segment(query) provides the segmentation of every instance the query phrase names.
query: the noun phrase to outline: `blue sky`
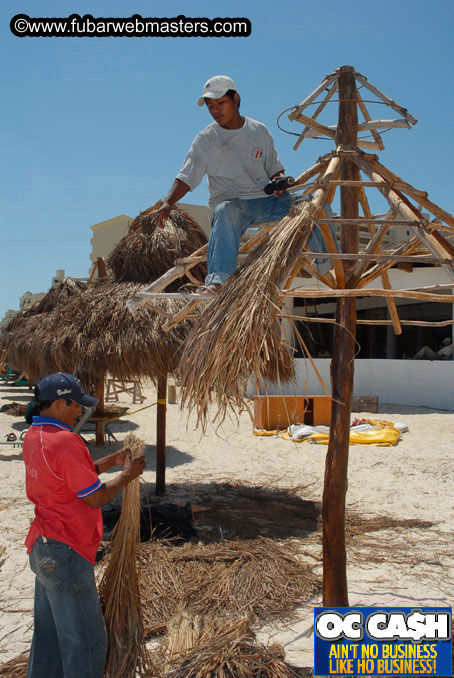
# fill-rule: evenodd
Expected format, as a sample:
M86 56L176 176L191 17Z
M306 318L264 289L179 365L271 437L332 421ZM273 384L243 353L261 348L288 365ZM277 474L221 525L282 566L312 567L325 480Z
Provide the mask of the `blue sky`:
M123 213L132 217L165 195L195 134L210 121L206 110L195 105L205 79L216 73L230 74L242 95L242 112L268 124L288 174L297 175L333 146L329 142L306 140L295 153L292 149L294 138L276 129L276 119L281 111L299 102L339 65L350 64L420 120L413 130L394 130L384 135L383 162L414 185L429 191L431 199L454 212L452 179L449 174L453 145L454 91L452 69L454 54L452 31L454 12L452 0L423 1L383 0L377 5L357 0L325 0L317 5L302 0L229 2L119 0L83 2L75 0L2 0L0 10L1 116L1 236L3 264L0 268L0 319L8 308L17 308L19 296L25 291L46 291L57 268L64 268L67 274L80 277L88 274L91 230L90 225ZM16 38L9 30L10 19L17 13L45 17L64 17L74 14L100 16L186 17L248 17L253 25L250 38ZM198 204L207 204L205 182L184 200ZM336 124L337 104L331 104L323 121ZM282 117L281 124L293 132L301 131L301 126ZM377 114L387 118L395 116L383 106Z

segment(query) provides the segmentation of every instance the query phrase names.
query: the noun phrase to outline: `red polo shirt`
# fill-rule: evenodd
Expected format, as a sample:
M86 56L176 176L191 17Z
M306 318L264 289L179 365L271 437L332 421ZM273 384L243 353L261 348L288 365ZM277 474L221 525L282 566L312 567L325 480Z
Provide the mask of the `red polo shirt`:
M97 548L102 537L103 525L100 509L93 509L84 502L82 498L96 491L102 484L96 472L94 464L82 439L65 424L59 420L47 417L34 417L32 425L24 437L23 454L26 471L26 495L35 505L35 516L26 539L25 544L29 554L39 534L66 543L86 559L94 564Z

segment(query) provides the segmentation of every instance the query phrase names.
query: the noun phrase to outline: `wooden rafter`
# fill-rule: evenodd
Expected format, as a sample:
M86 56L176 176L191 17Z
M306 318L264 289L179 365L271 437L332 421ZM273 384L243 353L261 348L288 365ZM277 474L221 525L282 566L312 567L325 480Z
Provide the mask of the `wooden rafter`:
M328 92L325 98L319 105L312 115L312 119L317 119L319 115L323 110L329 101L337 90L337 81L336 79L328 91ZM299 146L302 142L310 128L309 126L306 126L298 139L294 145L293 150L297 150Z
M294 107L288 116L289 120L293 120L295 115L303 110L308 106L326 89L335 81L337 82L338 75L336 71L335 73L328 75L318 87L301 102L298 106Z
M443 258L452 256L452 246L439 233L436 238L431 233L420 227L425 225L426 221L419 211L401 192L388 187L385 180L374 169L365 159L358 154L353 155L354 161L363 172L373 180L383 182L383 188L379 189L385 197L389 204L404 217L412 221L416 220L420 222L421 226L408 226L420 239L423 243L435 256ZM441 264L449 276L454 280L454 265Z
M358 102L358 106L366 122L370 121L371 117L363 100L358 90L356 90L356 98ZM381 137L375 129L372 129L371 132L375 142L379 148L377 150L384 150L384 145Z
M397 188L413 198L418 200L420 205L426 209L432 214L440 219L450 226L454 228L454 216L450 214L445 210L428 199L428 192L416 189L393 172L380 163L376 155L364 154L364 159L370 163L370 164L382 178L391 182L398 184Z
M341 298L364 297L403 298L414 299L424 301L450 303L454 303L454 294L438 294L426 291L434 288L434 285L417 289L391 289L391 290L376 288L358 288L348 289L326 290L307 288L295 288L285 291L284 296L303 298ZM435 286L437 288L443 287L441 286Z
M359 82L367 89L381 100L392 108L401 115L404 119L413 124L413 125L417 123L417 119L409 113L407 109L403 108L373 85L363 76L359 73L355 73L355 79Z
M336 324L336 320L333 318L327 318L316 316L301 316L296 314L282 313L280 315L283 319L296 320L301 322L327 324ZM401 324L405 326L428 327L450 327L454 325L454 320L440 321L410 321L402 320ZM380 326L390 326L393 324L392 320L379 320L357 319L357 325Z
M395 334L398 335L402 334L402 328L398 313L397 307L394 299L388 297L387 303L390 316L393 326ZM372 215L366 194L363 188L359 188L359 200L365 217L370 218ZM392 289L392 288L388 272L384 272L381 277L382 284L385 289ZM373 224L369 224L369 231L372 238L370 245L373 243L379 233ZM357 281L366 269L365 265L359 267L358 271L355 269L354 275L357 276ZM392 219L396 215L395 210L390 210L386 218ZM380 242L378 242L374 251L379 252L381 251Z

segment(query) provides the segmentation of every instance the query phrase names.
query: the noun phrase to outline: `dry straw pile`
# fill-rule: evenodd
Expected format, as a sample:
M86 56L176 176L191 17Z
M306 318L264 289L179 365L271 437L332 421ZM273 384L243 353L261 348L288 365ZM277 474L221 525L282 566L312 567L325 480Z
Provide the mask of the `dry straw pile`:
M164 631L171 616L184 609L193 615L229 615L238 617L250 611L261 622L278 619L289 619L297 605L308 598L319 589L319 580L299 557L300 545L291 539L281 543L262 537L253 540L223 541L207 544L186 544L177 548L169 544L154 542L141 545L140 552L141 567L140 588L144 623L148 632Z
M291 381L294 377L294 363L289 347L282 338L278 318L282 301L281 286L295 270L298 256L309 236L312 224L311 216L316 209L309 202L296 208L270 233L260 242L234 274L222 285L218 294L206 308L185 343L180 369L183 386L183 404L197 411L198 423L205 427L214 386L216 393L218 410L215 418L222 422L229 407L236 405L243 407L246 381L252 376L256 380L259 393L266 379L276 383Z
M243 617L235 621L211 617L191 617L184 613L172 619L169 624L169 633L164 646L163 657L161 664L163 668L159 675L166 678L287 678L296 675L284 662L284 650L279 644L266 647L257 642L247 617Z
M99 586L99 593L103 607L109 642L108 654L105 669L105 678L134 678L144 650L144 637L139 590L136 554L140 538L140 500L139 477L128 484L124 491L121 516L116 528L108 563ZM125 438L123 449L130 449L132 459L141 456L145 449L145 443L129 433Z

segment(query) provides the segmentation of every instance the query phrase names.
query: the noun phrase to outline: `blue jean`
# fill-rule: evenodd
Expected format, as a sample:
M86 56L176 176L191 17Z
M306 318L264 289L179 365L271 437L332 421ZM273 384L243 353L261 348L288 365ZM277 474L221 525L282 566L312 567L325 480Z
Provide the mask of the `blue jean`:
M95 582L93 565L66 544L49 538L45 544L42 537L38 537L30 554L30 566L35 574L34 631L27 674L27 678L102 678L107 649L107 633Z
M240 242L240 238L251 224L278 221L288 214L294 202L294 198L287 192L277 198L273 196L255 199L241 199L237 198L221 202L215 207L212 222L207 257L208 274L205 280L206 285L223 283L235 270ZM308 247L310 251L325 253L326 247L320 231L315 225L308 240ZM324 273L331 268L331 259L315 259L315 264L319 273Z

